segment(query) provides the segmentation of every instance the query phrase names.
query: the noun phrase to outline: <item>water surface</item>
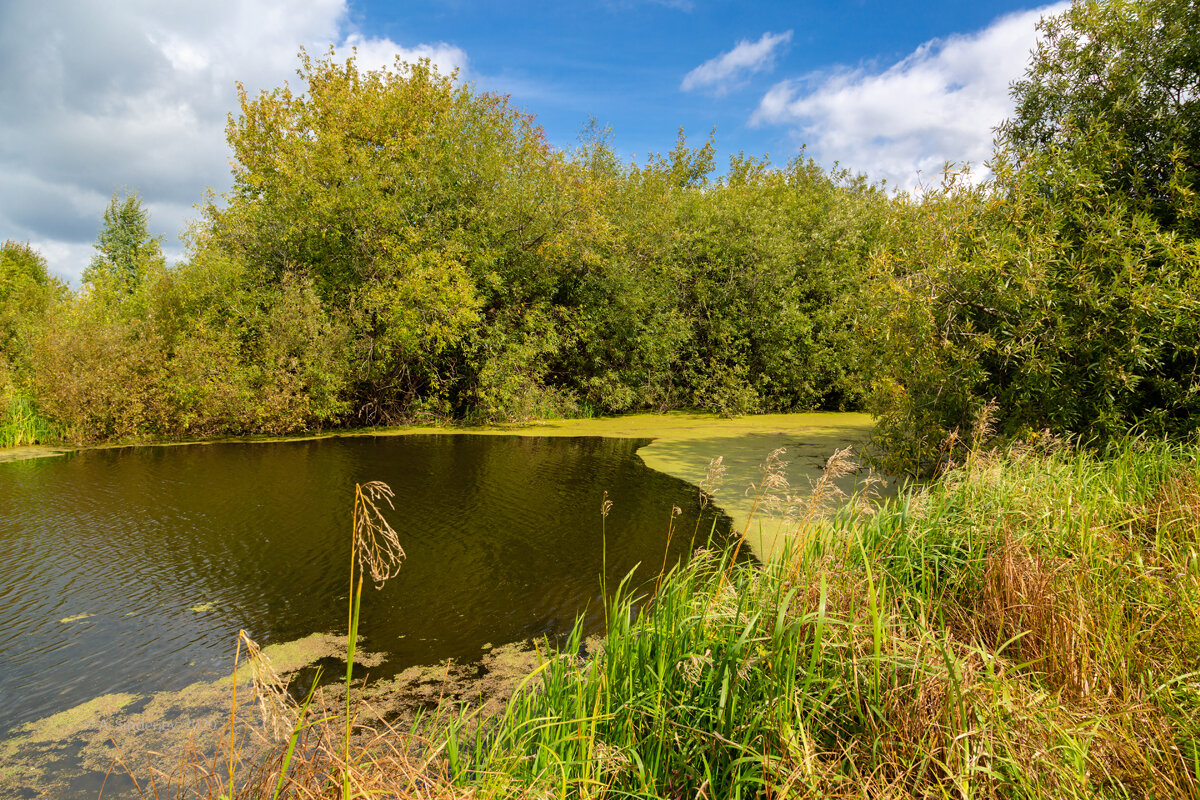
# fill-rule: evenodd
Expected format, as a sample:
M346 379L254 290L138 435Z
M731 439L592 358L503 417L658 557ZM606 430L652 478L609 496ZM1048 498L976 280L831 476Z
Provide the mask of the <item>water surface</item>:
M644 581L689 552L700 512L695 487L646 467L635 452L647 440L422 435L94 450L0 466L0 732L111 692L162 692L229 673L237 630L244 628L261 644L288 641L319 631L344 632L353 484L380 479L396 490L396 511L389 516L409 556L399 575L380 591L364 588L362 632L366 649L389 654L379 676L415 664L476 659L486 646L567 632L580 613L591 632L600 629L601 505L605 489L614 505L606 523L608 577L613 584L640 563L634 581ZM727 534L729 521L709 508L699 529ZM670 545L666 535L673 505L683 509Z

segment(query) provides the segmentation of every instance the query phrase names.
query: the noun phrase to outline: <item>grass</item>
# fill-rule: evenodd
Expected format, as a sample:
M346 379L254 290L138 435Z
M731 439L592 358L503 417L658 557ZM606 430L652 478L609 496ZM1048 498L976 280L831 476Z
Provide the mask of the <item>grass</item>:
M360 725L348 749L336 713L297 713L287 772L283 747L247 775L237 797L344 797L529 797L1200 798L1200 448L1132 441L1099 454L1059 444L998 454L973 453L937 482L877 507L844 501L834 515L820 514L764 472L755 504L775 509L793 527L779 558L757 565L733 562L733 552L700 551L688 564L668 569L649 605L623 584L609 606L609 634L587 657L578 633L529 675L500 714L484 720L469 708L448 708L403 728Z
M40 416L31 400L15 393L11 392L0 396L0 448L42 444L60 441L62 437L61 432L51 423Z
M725 554L707 553L667 578L651 609L631 618L632 597L617 598L603 652L590 660L562 654L547 661L537 691L524 691L452 774L457 786L472 786L486 795L539 794L609 797L1199 797L1200 791L1200 473L1195 449L1132 445L1100 457L1067 449L973 458L940 483L871 513L851 506L831 520L808 520L783 557L760 567L729 564Z

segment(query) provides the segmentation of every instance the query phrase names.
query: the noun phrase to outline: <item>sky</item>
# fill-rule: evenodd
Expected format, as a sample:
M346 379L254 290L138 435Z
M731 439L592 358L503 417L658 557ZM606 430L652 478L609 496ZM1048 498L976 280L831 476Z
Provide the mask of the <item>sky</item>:
M293 81L300 47L318 55L332 45L344 56L356 46L360 66L374 68L424 57L480 90L505 94L541 123L553 145L571 149L589 119L611 129L612 144L627 161L671 150L681 128L693 146L713 135L720 165L739 151L782 165L802 151L826 167L843 166L896 189L912 189L936 179L946 161L969 164L984 178L995 126L1012 110L1008 85L1021 77L1036 41L1036 20L1066 7L1008 0L872 2L725 2L721 0L582 0L575 2L476 0L171 0L0 0L0 240L29 241L45 255L52 271L75 284L91 257L104 210L115 192L138 192L171 260L186 256L180 239L208 190L225 192L231 181L225 131L228 115L237 111L236 82L254 93Z

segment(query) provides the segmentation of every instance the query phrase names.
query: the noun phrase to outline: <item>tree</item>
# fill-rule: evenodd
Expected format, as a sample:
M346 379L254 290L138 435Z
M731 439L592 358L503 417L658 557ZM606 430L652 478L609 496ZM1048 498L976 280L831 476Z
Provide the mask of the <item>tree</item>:
M102 285L113 290L119 295L129 295L137 289L153 269L165 267L165 259L161 250L162 237L153 237L148 229L149 215L137 193L127 194L122 198L115 193L104 213L103 224L95 245L96 254L83 274L83 282L97 286Z
M479 394L477 383L490 373L483 362L500 351L478 346L481 336L498 342L522 326L511 310L534 308L554 291L554 274L542 256L570 212L572 191L558 171L563 157L548 146L540 129L503 97L477 92L425 62L395 64L394 69L360 71L353 58L338 62L332 51L323 59L301 55L302 94L283 87L254 97L241 90L241 114L230 122L228 138L235 157L234 186L226 208L208 207L208 241L254 270L266 286L291 273L313 284L327 310L351 322L356 403L365 421L393 421L412 414L423 403L442 414L459 398Z
M1183 0L1087 1L1041 23L1043 38L1024 79L1014 84L1016 115L999 130L991 185L979 189L950 185L904 210L925 235L903 238L880 263L886 276L890 355L876 400L885 444L916 472L939 467L983 415L1009 436L1045 429L1098 444L1136 431L1152 435L1188 436L1200 426L1200 237L1195 193L1200 147L1200 6Z
M9 240L0 245L0 389L6 381L5 372L26 373L29 340L43 325L47 311L53 301L64 293L65 287L49 274L45 260L41 253L28 243Z
M1200 211L1196 193L1200 186L1200 5L1192 0L1079 0L1061 15L1044 18L1039 25L1041 40L1024 78L1011 87L1016 106L1013 116L998 129L1003 155L1019 167L1029 166L1047 171L1042 190L1053 191L1063 182L1078 184L1080 161L1103 142L1104 162L1090 164L1086 177L1104 186L1105 191L1126 199L1134 208L1150 213L1163 228L1192 238L1200 234Z

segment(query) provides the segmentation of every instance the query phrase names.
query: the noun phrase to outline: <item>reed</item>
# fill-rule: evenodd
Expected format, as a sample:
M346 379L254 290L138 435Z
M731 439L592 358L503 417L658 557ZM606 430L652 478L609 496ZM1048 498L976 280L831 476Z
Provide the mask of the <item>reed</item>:
M782 556L762 565L735 561L735 551L698 550L688 563L663 570L653 604L623 581L608 598L608 635L586 655L579 627L563 647L547 652L495 718L448 707L403 729L359 726L348 747L338 714L316 711L258 772L248 772L237 797L523 797L1200 798L1200 447L1131 441L1097 454L1058 442L992 453L975 447L937 482L878 505L835 497L829 485L801 500L764 474L759 510L773 506L790 527ZM369 567L356 560L357 592ZM849 454L840 454L838 469L850 469Z
M544 663L537 682L516 697L454 776L456 786L490 796L699 797L1200 797L1200 524L1197 449L1134 442L1101 456L1061 446L1049 451L974 452L942 481L871 510L846 502L832 518L802 507L792 517L806 535L791 537L782 558L761 566L733 563L732 553L703 552L665 577L651 608L624 586L611 603L609 633L600 652L587 660L575 656L579 635Z
M39 415L32 401L13 392L0 395L0 447L14 447L55 442L63 439L62 432L53 424Z

